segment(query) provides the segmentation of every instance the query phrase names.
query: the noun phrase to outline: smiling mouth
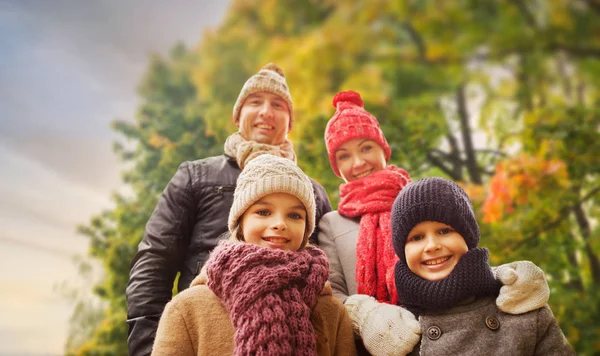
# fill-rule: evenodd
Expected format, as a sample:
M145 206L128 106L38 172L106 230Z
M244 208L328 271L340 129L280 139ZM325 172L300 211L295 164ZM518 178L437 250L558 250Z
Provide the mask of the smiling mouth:
M444 263L445 262L447 261L452 257L448 256L444 256L446 257L442 257L432 260L424 261L423 263L424 265L433 266Z
M262 240L272 243L277 244L283 244L288 242L290 241L286 238L280 237L262 237Z
M269 125L263 124L259 124L255 126L258 127L256 128L267 130L273 130L274 128L274 127Z
M371 169L369 170L353 176L358 179L363 178L369 175L370 175L373 170L374 169Z

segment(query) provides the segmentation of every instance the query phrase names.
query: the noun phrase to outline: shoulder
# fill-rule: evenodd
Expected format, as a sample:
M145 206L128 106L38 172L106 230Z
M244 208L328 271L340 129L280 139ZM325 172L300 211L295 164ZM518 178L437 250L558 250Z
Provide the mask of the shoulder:
M234 187L238 176L241 171L235 159L223 154L222 155L214 156L191 161L185 161L180 165L180 169L187 169L192 179L193 183L201 182L208 183L221 183L232 184Z
M331 211L324 215L321 220L320 225L328 224L331 230L335 231L336 235L342 234L359 228L360 218L350 218L342 216L338 211Z
M200 304L202 309L208 310L216 305L221 305L220 299L205 285L194 285L178 293L169 303L171 306L180 310L183 309L189 311L197 309Z

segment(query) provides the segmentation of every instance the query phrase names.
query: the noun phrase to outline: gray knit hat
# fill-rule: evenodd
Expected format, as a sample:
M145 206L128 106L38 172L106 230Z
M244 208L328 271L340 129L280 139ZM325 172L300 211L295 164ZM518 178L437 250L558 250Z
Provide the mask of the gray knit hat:
M310 179L293 161L281 157L268 154L263 154L250 161L238 177L233 203L229 213L228 225L229 231L234 235L240 218L249 207L262 198L272 193L286 193L297 197L305 207L307 214L307 227L301 249L305 246L315 227L316 204L313 187Z
M403 260L405 259L405 246L409 233L418 223L426 221L435 221L444 223L451 226L454 230L461 234L470 250L477 247L480 237L480 232L478 224L475 218L471 202L465 191L455 182L439 177L430 177L409 183L400 193L393 204L391 216L393 246L398 256Z
M291 130L293 123L293 107L291 95L289 91L285 77L284 71L274 63L268 63L257 73L249 78L245 83L235 103L233 110L233 121L237 124L242 106L247 97L258 92L268 92L279 96L284 99L288 106L290 118L288 130Z

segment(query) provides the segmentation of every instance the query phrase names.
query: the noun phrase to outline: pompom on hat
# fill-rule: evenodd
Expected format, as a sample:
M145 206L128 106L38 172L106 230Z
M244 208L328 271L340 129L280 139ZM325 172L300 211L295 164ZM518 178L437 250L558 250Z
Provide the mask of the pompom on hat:
M245 83L235 103L232 116L234 123L238 122L241 109L248 96L258 92L268 92L279 96L287 103L290 117L288 132L293 127L293 107L291 95L286 81L284 72L280 67L273 63L268 63L257 73L249 78Z
M262 154L249 162L239 176L237 182L232 206L229 214L228 227L233 236L239 224L240 217L256 202L267 195L277 193L286 193L297 197L304 206L307 213L307 225L300 250L307 245L309 236L314 232L315 225L316 205L313 186L311 181L305 173L292 161L288 159L268 154Z
M341 176L335 157L335 152L341 145L350 140L358 138L363 138L375 141L384 151L386 162L390 160L391 150L377 120L374 116L364 109L364 103L359 93L352 91L345 91L337 93L333 99L333 105L336 109L335 113L328 123L325 130L325 141L331 166L335 174L339 177Z
M411 183L404 187L393 204L391 215L391 222L393 246L400 259L405 260L405 247L408 235L414 226L425 221L434 221L446 224L462 235L470 251L477 247L480 239L480 230L476 220L470 199L464 190L455 182L439 177L429 177Z

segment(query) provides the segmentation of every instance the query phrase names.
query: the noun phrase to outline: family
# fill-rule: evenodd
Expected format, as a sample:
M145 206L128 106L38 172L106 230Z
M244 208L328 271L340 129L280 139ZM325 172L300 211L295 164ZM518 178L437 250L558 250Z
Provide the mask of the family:
M339 92L332 100L336 111L327 124L324 137L332 171L344 181L340 185L338 211L333 211L325 189L297 166L293 144L286 138L294 125L293 104L282 68L270 62L246 81L233 107L233 119L239 130L225 140L223 155L182 163L161 196L133 260L126 294L128 305L128 346L130 355L556 355L575 355L547 304L550 292L543 272L534 264L524 260L491 268L488 249L479 247L480 232L469 197L457 183L433 176L413 182L407 171L389 163L391 150L377 119L366 110L360 94L352 91ZM175 282L179 293L172 298Z

